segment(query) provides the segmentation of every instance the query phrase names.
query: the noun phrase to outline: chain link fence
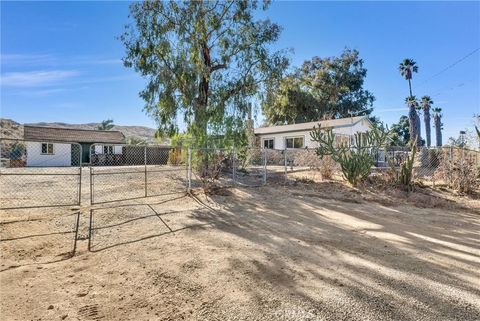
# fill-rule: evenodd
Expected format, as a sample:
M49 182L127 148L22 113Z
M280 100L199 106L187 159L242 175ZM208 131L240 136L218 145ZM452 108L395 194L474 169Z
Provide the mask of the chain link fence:
M54 206L80 205L81 197L81 183L82 179L81 162L82 147L76 143L28 141L22 140L0 139L0 208L5 209Z
M191 149L190 156L189 177L191 177L190 188L195 188L202 187L208 190L213 187L232 187L237 185L254 187L265 185L267 175L266 162L266 150L258 148L243 148L233 149L203 148L201 149Z
M268 184L290 184L298 181L313 182L342 178L340 167L329 155L321 159L314 149L288 149L282 150L251 148L209 148L197 149L175 148L167 146L147 145L92 144L87 154L89 162L84 170L83 189L90 198L90 204L94 204L186 192L194 187L206 189L239 186L253 187ZM0 178L0 209L49 206L82 205L82 146L76 143L24 141L20 140L0 139L1 155ZM463 186L478 185L479 152L453 147L436 148L418 148L413 166L414 181L429 186L447 186L461 190ZM373 164L372 171L373 175L398 171L412 151L405 147L389 147L372 153Z
M457 189L465 180L479 181L480 156L478 151L454 147L440 147L430 148L422 147L417 149L413 166L414 181L427 186L447 186ZM267 182L283 183L291 183L297 181L304 181L317 182L322 180L343 179L339 164L334 161L330 156L326 156L321 159L316 153L315 149L290 149L280 150L266 149L266 160ZM373 175L395 171L399 171L401 166L411 154L411 150L407 147L387 147L372 153L373 164L372 171Z
M414 176L416 180L431 186L441 185L456 189L465 182L473 184L478 178L478 171L480 164L479 152L462 148L450 147L444 147L440 148L420 148L414 164Z
M95 204L151 196L165 195L187 191L187 163L188 159L186 150L182 149L163 146L147 145L142 146L136 145L123 145L93 144L90 149L90 196L91 204Z

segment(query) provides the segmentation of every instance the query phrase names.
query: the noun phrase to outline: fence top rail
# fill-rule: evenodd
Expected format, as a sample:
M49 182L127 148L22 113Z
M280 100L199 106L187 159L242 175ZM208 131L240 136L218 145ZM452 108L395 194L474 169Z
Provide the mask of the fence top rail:
M98 142L96 143L92 143L91 146L113 146L132 147L152 147L169 149L182 148L168 145L152 144L136 144L116 143L102 143Z

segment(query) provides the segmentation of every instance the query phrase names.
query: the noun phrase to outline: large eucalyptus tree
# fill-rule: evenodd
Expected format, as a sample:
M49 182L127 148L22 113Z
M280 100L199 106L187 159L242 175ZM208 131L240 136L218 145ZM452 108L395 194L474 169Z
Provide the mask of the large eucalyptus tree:
M131 21L121 38L126 50L124 65L132 68L145 78L146 84L140 95L145 102L144 110L156 120L161 131L165 133L172 133L178 130L177 117L182 117L189 131L196 140L197 144L203 145L209 132L228 131L240 127L248 108L248 102L255 96L262 100L261 93L266 83L280 77L288 64L284 51L273 51L269 46L278 40L281 30L280 26L267 20L258 20L254 18L255 11L268 8L268 1L259 5L257 1L148 1L130 4Z

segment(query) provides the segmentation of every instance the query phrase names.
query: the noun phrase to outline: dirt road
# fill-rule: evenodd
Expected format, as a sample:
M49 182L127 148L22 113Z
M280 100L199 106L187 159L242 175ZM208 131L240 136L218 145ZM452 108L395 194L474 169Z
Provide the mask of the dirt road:
M421 208L410 205L383 205L346 194L341 197L290 187L271 187L231 189L224 194L212 197L198 196L198 200L181 195L109 204L74 211L63 209L33 209L1 212L1 320L308 320L480 320L480 215L473 210Z

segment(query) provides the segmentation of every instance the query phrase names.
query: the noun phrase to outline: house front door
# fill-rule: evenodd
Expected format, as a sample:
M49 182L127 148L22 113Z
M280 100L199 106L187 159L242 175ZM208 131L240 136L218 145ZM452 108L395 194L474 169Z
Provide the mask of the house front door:
M90 163L90 149L92 144L90 143L81 143L82 149L82 163Z

